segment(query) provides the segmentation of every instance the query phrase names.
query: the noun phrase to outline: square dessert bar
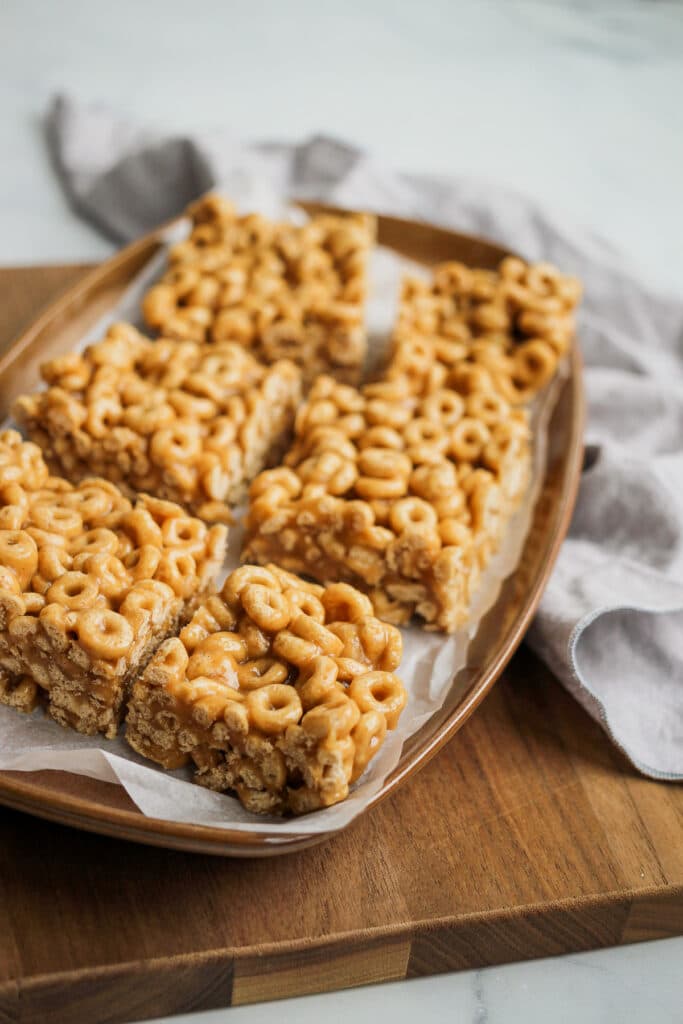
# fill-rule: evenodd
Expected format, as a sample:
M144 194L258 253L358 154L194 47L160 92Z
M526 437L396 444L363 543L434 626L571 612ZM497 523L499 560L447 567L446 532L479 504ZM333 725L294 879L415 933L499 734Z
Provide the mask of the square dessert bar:
M401 660L402 642L399 631L375 618L369 598L342 582L323 589L270 564L265 568L244 565L228 576L220 595L210 596L178 636L163 643L134 687L127 717L126 739L135 750L171 770L192 761L196 765L195 781L210 789L234 792L249 811L301 813L340 802L382 745L387 729L394 729L406 701L406 692L394 672Z
M360 214L312 216L304 225L271 222L257 213L238 217L232 205L217 195L209 195L189 208L193 228L188 239L170 248L168 269L145 297L142 308L147 324L165 336L198 341L237 341L266 363L289 357L302 368L307 382L323 371L352 384L359 380L366 352L364 311L367 289L367 265L376 230L375 218Z
M290 361L281 360L266 368L239 345L222 342L210 347L187 341L147 339L129 324L114 324L104 340L89 347L83 354L73 353L49 361L40 368L48 389L16 400L13 413L33 441L41 445L50 468L75 482L92 474L110 479L129 495L142 491L182 504L207 520L229 520L229 506L245 496L247 483L264 467L275 462L285 448L301 393L300 372Z
M355 390L328 377L319 377L297 417L294 445L285 458L285 466L259 474L251 486L243 559L260 563L275 561L288 570L308 575L322 582L343 580L369 593L377 615L390 622L405 623L416 613L426 621L427 628L454 631L467 617L470 599L481 571L498 546L506 520L527 486L530 464L529 426L525 410L515 410L496 392L477 392L464 397L452 390L437 390L424 398L414 394L404 376Z
M497 271L473 269L454 261L436 267L429 282L412 276L404 279L387 378L406 376L413 390L422 395L448 386L465 395L476 391L497 392L513 405L527 402L549 381L576 333L574 312L581 295L580 283L547 263L529 264L513 256L503 260Z
M41 701L55 720L82 733L115 736L127 689L161 641L187 621L221 565L227 530L190 517L177 505L144 496L133 505L111 482L92 478L76 486L50 475L39 449L12 430L0 434L0 702L30 712Z

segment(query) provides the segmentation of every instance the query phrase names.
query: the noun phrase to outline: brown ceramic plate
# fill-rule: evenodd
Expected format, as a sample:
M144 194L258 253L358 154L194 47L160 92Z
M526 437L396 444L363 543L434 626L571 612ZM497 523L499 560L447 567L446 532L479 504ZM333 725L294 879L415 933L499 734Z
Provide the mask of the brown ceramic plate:
M469 649L467 665L455 676L444 704L405 744L399 762L370 806L385 798L422 766L457 732L489 691L521 641L531 621L569 525L582 467L584 406L580 354L577 346L550 423L547 465L541 490L518 568L504 584L497 601L483 621ZM163 847L230 856L266 856L290 852L319 842L335 833L281 836L276 844L267 841L267 834L251 835L220 828L174 823L143 816L121 787L62 772L0 772L0 803L54 821L92 831ZM129 282L161 246L159 230L138 241L87 275L48 309L16 341L0 361L0 416L5 417L14 396L39 385L38 365L48 357L68 351L118 299ZM425 224L383 216L379 218L379 242L425 264L456 258L473 266L494 268L507 252L491 243ZM320 209L312 204L304 204L308 210Z

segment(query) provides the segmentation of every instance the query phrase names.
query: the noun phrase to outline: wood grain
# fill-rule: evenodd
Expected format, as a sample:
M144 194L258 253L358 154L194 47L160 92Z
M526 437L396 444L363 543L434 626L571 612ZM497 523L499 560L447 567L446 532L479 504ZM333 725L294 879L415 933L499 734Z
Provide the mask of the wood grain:
M526 648L521 649L477 713L437 757L386 801L327 844L273 860L232 861L155 849L81 832L0 808L0 1021L104 1024L427 974L683 933L683 788L639 778L597 727ZM36 314L36 307L78 274L77 268L0 272L0 296L5 312L0 345Z

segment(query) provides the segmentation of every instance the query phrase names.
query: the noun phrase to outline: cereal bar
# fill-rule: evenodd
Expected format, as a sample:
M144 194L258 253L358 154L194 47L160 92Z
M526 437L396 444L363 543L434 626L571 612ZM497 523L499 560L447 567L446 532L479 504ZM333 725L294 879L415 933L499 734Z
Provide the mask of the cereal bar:
M377 616L401 624L417 613L433 629L452 631L466 620L470 599L479 575L498 545L505 521L526 488L530 467L528 418L525 410L515 410L495 391L463 395L442 388L424 397L414 394L406 377L367 385L361 391L320 376L296 419L295 442L282 467L260 473L250 488L244 559L260 563L276 561L284 568L323 581L343 580L371 594Z
M300 372L290 361L281 360L266 368L238 344L224 342L211 346L165 339L149 340L128 324L112 326L105 339L89 347L83 354L73 353L49 361L41 368L48 390L19 398L12 409L17 420L41 447L51 468L74 482L93 474L116 482L129 496L141 491L183 504L206 520L229 520L229 506L245 496L247 483L264 467L276 461L285 448L301 392Z
M436 266L430 282L412 276L404 279L393 343L393 350L387 375L389 379L405 375L415 392L422 394L447 387L467 396L476 391L497 392L513 405L528 402L551 378L562 355L568 350L575 333L574 311L582 291L577 279L564 275L548 263L528 264L513 256L503 260L497 271L470 268L456 261Z
M375 232L375 218L361 214L312 216L304 225L271 222L257 213L238 217L232 205L217 195L209 195L189 208L193 227L189 238L170 248L168 268L161 281L150 289L142 305L147 324L165 336L196 341L240 342L265 363L289 357L303 369L307 382L323 371L352 384L359 379L365 355L364 306L367 292L366 267Z
M342 801L384 741L386 731L395 727L406 700L405 688L394 673L401 659L402 641L398 630L374 617L370 600L344 582L324 588L304 581L272 564L264 568L249 565L239 568L228 577L219 596L210 596L179 635L162 644L133 690L127 718L126 738L135 750L170 770L194 761L196 782L217 791L233 791L250 812L301 813Z
M222 561L226 530L224 526L207 527L201 520L188 517L178 505L143 496L133 505L110 481L92 478L75 486L51 475L38 447L11 430L0 433L0 702L29 712L41 701L54 719L83 733L114 737L129 685L162 640L188 619Z

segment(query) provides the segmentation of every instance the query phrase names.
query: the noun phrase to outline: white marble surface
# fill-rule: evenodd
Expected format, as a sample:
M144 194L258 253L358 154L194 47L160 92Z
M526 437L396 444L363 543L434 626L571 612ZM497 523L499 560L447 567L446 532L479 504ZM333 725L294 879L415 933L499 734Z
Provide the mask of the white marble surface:
M565 217L592 226L630 250L635 264L664 285L678 287L683 263L683 128L680 100L683 89L683 7L680 2L487 2L446 0L349 0L342 4L305 0L283 3L272 0L204 0L200 5L169 0L119 0L112 4L59 0L4 0L0 5L0 192L4 227L0 237L0 263L93 259L108 253L107 243L69 214L45 157L40 121L51 91L67 88L83 99L101 100L141 119L179 131L193 125L229 127L237 136L296 138L322 130L352 139L404 169L465 172L503 182L540 197Z
M118 0L114 5L74 0L0 0L0 264L95 260L110 253L110 245L70 212L48 164L40 122L51 94L58 88L111 106L173 131L217 125L241 137L295 139L321 130L353 140L403 169L472 174L531 192L564 217L592 227L628 251L635 267L651 282L680 292L683 284L683 4L679 2L456 2L452 0L347 0L343 5L316 0L204 0L199 4L167 0ZM466 1022L575 1022L683 1021L683 938L668 941L285 1002L178 1018L188 1024L338 1021L374 1022L380 1016L394 1022L456 1020Z
M392 1024L508 1024L660 1024L680 1024L683 1019L683 991L681 986L682 940L673 939L609 950L391 984L369 986L328 995L313 996L164 1019L169 1024L318 1024L377 1024L378 1020Z

